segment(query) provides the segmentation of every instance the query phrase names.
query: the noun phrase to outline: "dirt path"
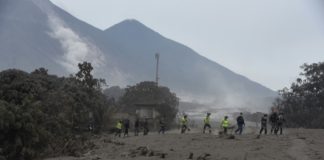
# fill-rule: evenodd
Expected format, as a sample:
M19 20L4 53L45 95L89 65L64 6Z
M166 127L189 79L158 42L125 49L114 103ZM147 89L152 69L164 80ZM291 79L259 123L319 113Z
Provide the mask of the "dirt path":
M324 145L324 131L322 130L310 130L300 129L296 129L294 130L290 130L291 147L289 148L288 153L293 159L298 160L317 160L324 159L324 149L323 151Z
M235 139L229 139L215 135L196 133L192 133L183 135L176 133L171 133L163 135L153 134L144 137L142 136L137 137L119 138L112 137L111 135L104 135L94 140L96 147L95 149L84 154L80 157L60 157L47 160L88 160L111 159L120 160L124 159L141 160L149 159L155 160L166 159L175 160L188 159L192 156L192 159L211 160L305 160L322 159L324 144L319 141L324 139L324 130L306 130L302 132L291 130L288 134L280 136L270 135L263 135L260 137L251 133L240 136L236 136Z
M306 149L306 145L304 141L305 140L299 139L293 139L292 142L291 146L288 151L288 153L293 159L298 160L307 160L311 159L307 156L305 149Z

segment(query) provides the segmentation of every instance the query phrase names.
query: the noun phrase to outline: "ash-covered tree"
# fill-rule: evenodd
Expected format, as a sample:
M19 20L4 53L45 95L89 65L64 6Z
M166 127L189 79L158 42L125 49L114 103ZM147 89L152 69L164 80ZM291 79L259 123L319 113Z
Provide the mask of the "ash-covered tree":
M301 78L297 78L296 82L292 83L290 88L285 88L280 91L281 99L277 100L275 104L278 108L284 112L287 120L287 124L291 127L321 128L324 128L324 74L324 62L319 62L321 63L305 64L300 68L304 71L300 74Z
M104 79L98 79L94 78L92 74L90 73L93 71L93 67L92 67L91 63L88 62L78 63L79 70L76 74L75 76L78 81L82 83L82 85L83 85L90 88L99 89L104 85L106 85L106 83Z
M102 87L102 86L106 86L106 82L104 79L100 79L94 78L91 72L93 71L93 67L92 67L91 63L88 62L78 63L79 70L75 75L75 77L72 77L72 82L75 78L77 83L83 86L84 91L86 91L89 96L90 97L84 97L84 95L79 94L80 101L78 102L82 102L82 98L89 98L89 102L92 102L90 103L81 103L73 108L73 112L80 116L78 117L74 117L77 122L85 123L89 123L89 121L93 121L96 127L99 131L101 127L103 122L104 114L105 110L108 105L107 100L102 100L107 98L101 93ZM95 99L101 99L100 101L96 101ZM100 102L105 102L105 104L100 104ZM83 108L87 108L87 110L81 109ZM86 107L83 106L88 106Z
M53 151L50 153L65 152L62 148L65 144L67 139L76 134L81 134L86 131L88 125L91 120L99 131L103 121L103 116L108 106L106 98L95 84L91 86L74 77L66 78L48 74L46 69L40 68L31 73L13 69L7 70L0 72L0 157L2 156L9 160L22 159L28 160L37 158L46 151ZM91 112L93 116L88 116ZM95 78L91 79L98 82Z
M135 104L155 104L157 105L157 109L160 113L162 117L165 117L166 123L171 124L175 117L178 112L178 110L179 100L175 93L172 93L168 87L160 86L156 86L158 85L154 82L146 81L138 83L134 86L128 86L125 90L125 94L121 97L119 102L122 106L124 111L130 112L131 113L135 113Z

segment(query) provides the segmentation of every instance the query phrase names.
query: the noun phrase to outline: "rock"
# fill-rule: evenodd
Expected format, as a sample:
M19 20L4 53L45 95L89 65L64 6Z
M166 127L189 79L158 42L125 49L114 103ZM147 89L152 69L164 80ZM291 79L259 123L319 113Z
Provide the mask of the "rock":
M149 156L150 157L154 156L154 151L150 151Z
M163 159L166 157L166 153L162 153L161 156L162 160Z
M304 137L300 136L300 137L297 138L299 139L306 140L306 137Z
M129 154L130 153L124 152L123 153L122 152L120 156L124 158L127 158Z
M190 152L188 159L193 159L193 154L194 153Z
M147 155L149 151L148 147L140 147L136 150L139 150L141 155L146 156Z
M204 154L198 157L197 160L207 160L208 157L212 155L208 153L204 153Z
M229 139L235 139L235 136L234 135L230 135L226 138Z

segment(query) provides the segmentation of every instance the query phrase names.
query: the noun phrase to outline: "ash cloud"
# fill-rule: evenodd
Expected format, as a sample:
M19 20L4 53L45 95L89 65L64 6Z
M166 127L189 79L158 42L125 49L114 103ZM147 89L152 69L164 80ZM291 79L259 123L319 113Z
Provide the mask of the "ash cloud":
M70 28L65 25L63 21L53 14L48 14L49 21L49 25L52 31L49 33L51 37L57 39L60 43L64 52L63 56L59 60L58 58L58 63L67 69L67 71L74 73L78 70L77 64L81 62L86 61L91 62L94 68L102 67L105 63L105 58L100 49L86 39L81 37L75 32Z

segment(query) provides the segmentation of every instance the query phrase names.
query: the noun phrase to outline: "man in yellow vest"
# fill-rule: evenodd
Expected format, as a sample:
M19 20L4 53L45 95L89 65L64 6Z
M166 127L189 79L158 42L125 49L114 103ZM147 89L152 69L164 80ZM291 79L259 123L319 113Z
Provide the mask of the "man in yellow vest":
M226 136L228 128L230 124L228 120L228 116L225 116L221 123L221 127L224 129L224 133Z
M184 115L181 119L180 121L181 125L181 134L186 133L184 132L188 129L189 130L188 126L187 122L188 123L187 115Z
M208 126L209 132L210 134L211 132L210 118L211 113L207 113L207 114L204 120L204 125L203 132L204 134L206 129Z
M115 137L117 136L121 137L122 127L122 121L120 120L118 121L117 122L115 129L116 130Z

